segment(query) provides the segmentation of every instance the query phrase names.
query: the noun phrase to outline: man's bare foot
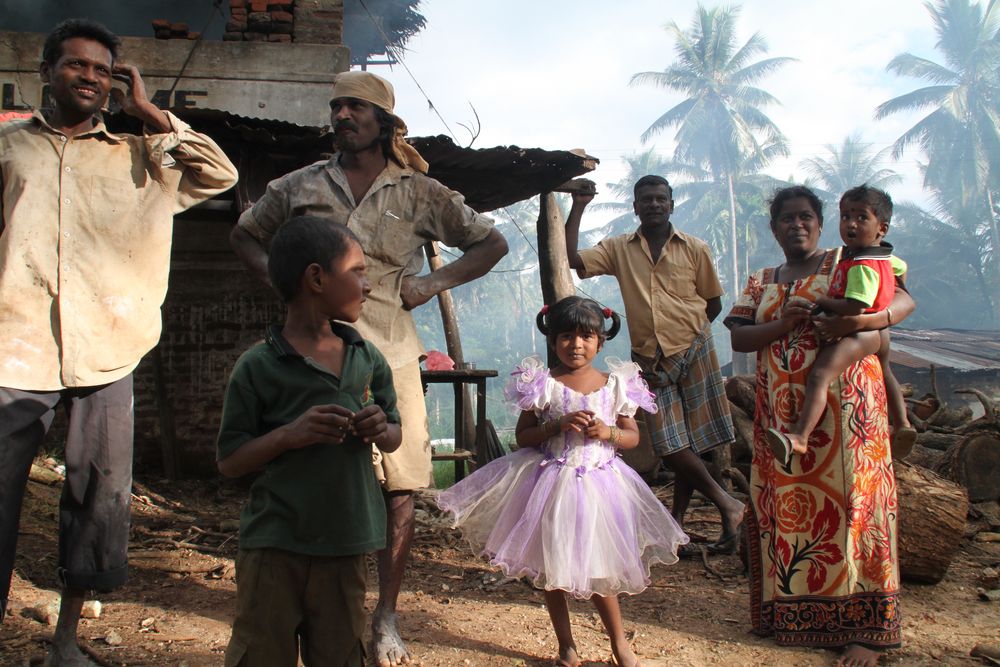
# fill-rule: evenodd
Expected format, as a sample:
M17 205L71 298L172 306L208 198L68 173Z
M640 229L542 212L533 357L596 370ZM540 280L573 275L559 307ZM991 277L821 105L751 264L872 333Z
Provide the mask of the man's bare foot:
M75 643L71 644L58 644L53 643L43 665L46 667L97 667L97 663L93 662Z
M841 656L837 663L837 667L874 667L878 664L880 653L871 649L855 644L850 644L845 647Z
M624 645L617 647L612 647L615 664L618 667L639 667L640 664L638 659L628 644L624 642Z
M374 662L379 667L394 667L411 663L411 657L397 629L397 619L395 613L376 610L373 616L371 646Z
M581 661L574 645L559 648L559 656L556 663L557 667L580 667Z

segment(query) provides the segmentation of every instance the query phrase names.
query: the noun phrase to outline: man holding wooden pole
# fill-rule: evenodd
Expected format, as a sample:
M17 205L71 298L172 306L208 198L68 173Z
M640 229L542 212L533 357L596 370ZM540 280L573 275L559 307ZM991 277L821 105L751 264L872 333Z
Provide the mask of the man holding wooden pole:
M699 454L735 440L727 399L712 341L710 324L721 311L721 288L708 246L701 240L678 231L669 220L673 210L672 190L666 180L658 176L644 176L635 184L633 208L641 223L637 232L603 239L596 247L578 251L579 227L585 207L593 198L594 190L573 192L573 204L565 226L568 262L582 278L611 274L618 280L625 307L633 356L657 398L658 414L645 416L642 423L654 451L675 472L673 514L681 525L694 489L700 491L721 511L722 535L709 548L709 553L734 553L737 547L744 505L732 497L711 476Z

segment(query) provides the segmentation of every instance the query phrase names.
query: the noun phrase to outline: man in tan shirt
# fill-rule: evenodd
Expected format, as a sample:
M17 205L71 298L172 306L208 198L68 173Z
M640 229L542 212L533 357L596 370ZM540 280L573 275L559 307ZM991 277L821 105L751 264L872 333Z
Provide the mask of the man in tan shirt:
M334 84L331 119L338 153L329 160L302 168L270 183L264 196L242 215L230 238L235 251L259 278L267 283L267 248L277 229L294 215L318 215L346 225L358 236L365 254L371 291L355 327L382 352L392 369L403 433L403 444L392 454L383 454L379 464L388 515L385 549L379 552L379 600L372 619L374 662L382 667L404 664L412 660L397 629L396 609L414 530L413 490L428 486L431 480L431 454L419 364L423 349L410 311L439 293L483 276L507 253L507 244L490 220L467 207L462 196L425 175L428 165L405 140L406 124L393 114L394 94L390 83L369 72L348 72L339 74ZM416 276L423 264L423 246L434 239L463 251L460 259L425 276Z
M173 116L156 108L147 98L140 74L133 66L116 63L119 39L98 23L72 19L58 25L45 42L40 74L49 89L55 107L0 126L0 185L2 189L2 219L0 223L0 433L0 620L5 613L14 560L21 504L32 459L60 403L70 415L65 454L67 471L60 507L59 577L63 585L62 603L48 665L89 665L76 643L77 625L86 589L109 590L123 585L126 577L132 454L132 372L144 354L156 344L161 329L160 309L167 287L173 215L232 187L237 172L218 146ZM99 113L112 92L124 111L144 122L145 136L114 135L107 130ZM112 90L112 77L126 82L129 91Z
M722 516L722 535L708 550L717 553L735 552L744 506L725 492L708 472L699 454L734 440L733 428L709 326L721 311L722 290L707 243L675 229L669 218L673 210L672 190L665 178L646 175L635 184L633 208L641 223L637 232L604 239L594 248L577 251L580 224L585 207L593 199L593 193L576 193L566 227L566 239L569 262L582 278L611 274L618 280L625 308L633 358L638 363L657 398L658 414L643 416L644 431L655 452L675 472L673 516L681 524L693 491L698 489L716 505Z

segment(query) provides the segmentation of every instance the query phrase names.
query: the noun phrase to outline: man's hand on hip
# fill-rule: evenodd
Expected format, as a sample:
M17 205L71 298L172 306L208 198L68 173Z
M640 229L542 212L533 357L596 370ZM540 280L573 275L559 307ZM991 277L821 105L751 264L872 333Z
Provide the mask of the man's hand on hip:
M424 304L434 297L437 293L433 285L433 274L424 276L408 276L403 279L400 291L400 298L405 310L412 310L419 306Z

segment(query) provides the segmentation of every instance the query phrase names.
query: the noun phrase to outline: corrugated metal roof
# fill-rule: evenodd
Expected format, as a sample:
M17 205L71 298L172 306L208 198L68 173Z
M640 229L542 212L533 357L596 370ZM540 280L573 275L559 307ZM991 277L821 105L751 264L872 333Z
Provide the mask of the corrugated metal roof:
M980 330L935 329L931 330L916 330L892 328L891 363L911 368L929 368L931 364L940 368L950 368L962 371L1000 369L1000 331Z
M465 196L468 205L479 212L494 210L552 190L569 180L593 170L598 162L597 158L568 151L510 146L476 149L457 146L449 137L439 135L434 137L408 137L409 141L430 165L429 175ZM263 193L262 186L270 179L325 158L333 152L332 135L326 128L303 126L283 121L249 118L220 110L201 108L183 108L170 110L200 131L207 133L222 146L239 165L241 177L252 176L249 191L239 193L252 202ZM136 121L122 113L106 114L109 129L120 132L141 132ZM267 165L249 165L246 153L262 158ZM245 167L247 172L265 170L266 178L257 173L245 174Z

